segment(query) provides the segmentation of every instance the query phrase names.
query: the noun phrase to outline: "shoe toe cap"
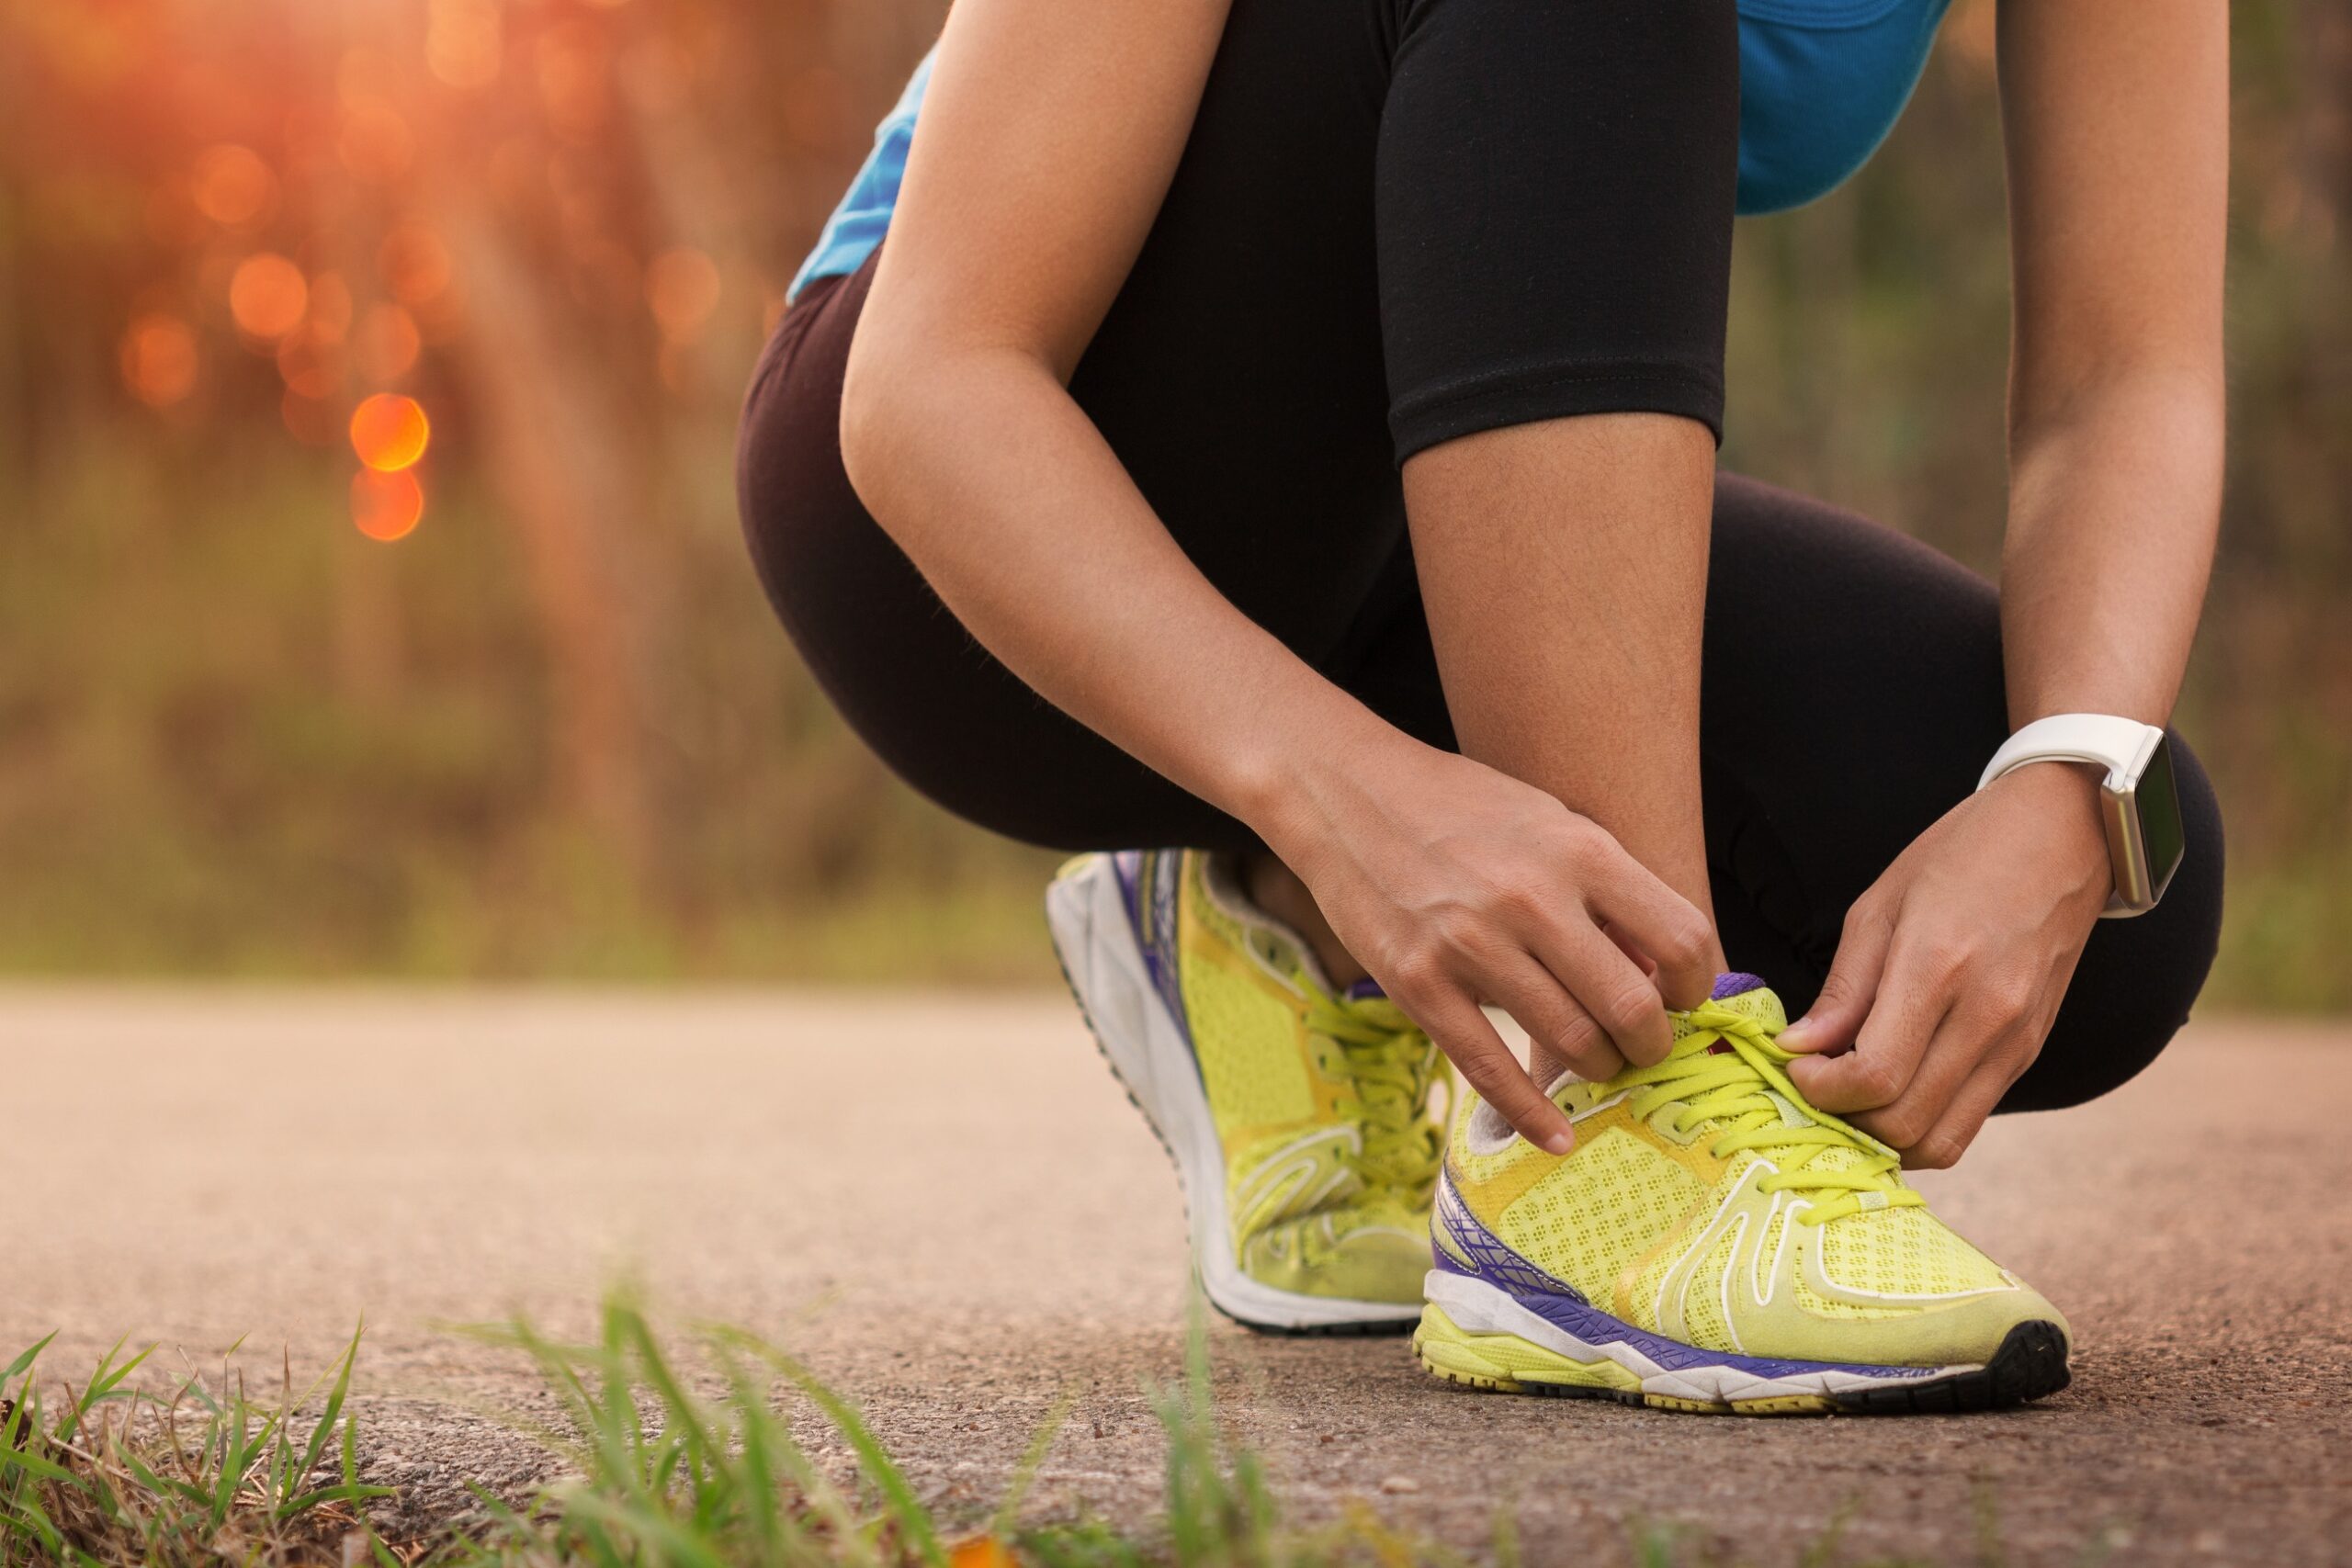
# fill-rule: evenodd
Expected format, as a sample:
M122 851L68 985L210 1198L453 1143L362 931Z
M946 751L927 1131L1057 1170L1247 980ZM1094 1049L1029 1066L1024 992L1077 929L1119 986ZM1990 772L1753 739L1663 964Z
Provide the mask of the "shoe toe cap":
M2022 1285L1921 1304L1914 1310L1880 1309L1870 1316L1834 1316L1810 1312L1781 1318L1765 1332L1744 1337L1748 1353L1834 1363L1900 1366L1976 1366L1991 1359L2015 1327L2029 1322L2050 1323L2071 1344L2071 1329L2059 1311L2036 1291Z
M1408 1305L1419 1303L1431 1256L1427 1230L1393 1220L1373 1219L1323 1232L1321 1216L1314 1216L1261 1233L1241 1250L1242 1270L1258 1283L1283 1291L1324 1298Z

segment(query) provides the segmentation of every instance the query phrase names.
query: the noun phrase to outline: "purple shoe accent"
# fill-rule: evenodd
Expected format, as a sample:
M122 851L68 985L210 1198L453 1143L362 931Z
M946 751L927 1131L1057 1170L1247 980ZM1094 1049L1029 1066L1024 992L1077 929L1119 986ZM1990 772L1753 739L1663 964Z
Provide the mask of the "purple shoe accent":
M1574 1288L1537 1267L1498 1239L1472 1215L1454 1190L1450 1178L1440 1179L1432 1208L1433 1252L1435 1266L1498 1285L1516 1298L1524 1294L1566 1294L1582 1299ZM1436 1239L1440 1235L1473 1261L1466 1268Z
M1714 1001L1723 1001L1753 990L1765 988L1767 983L1757 976L1742 972L1730 972L1719 975L1709 999Z
M1141 865L1146 852L1138 851L1114 852L1110 857L1117 878L1127 914L1140 942L1142 933L1142 919L1139 909L1137 890Z
M1189 1048L1192 1043L1178 970L1178 892L1183 870L1183 851L1122 851L1112 856L1125 908L1150 980Z
M1503 1291L1512 1301L1589 1346L1624 1345L1667 1371L1720 1366L1769 1379L1834 1371L1896 1381L1938 1376L1941 1368L1825 1362L1762 1358L1706 1349L1644 1331L1594 1307L1572 1287L1539 1269L1491 1234L1462 1202L1448 1179L1441 1180L1433 1216L1441 1229L1473 1260L1466 1265L1442 1245L1432 1248L1438 1269L1476 1280Z
M1343 993L1343 999L1350 1001L1358 1001L1373 999L1385 999L1387 994L1376 980L1368 977L1350 985Z

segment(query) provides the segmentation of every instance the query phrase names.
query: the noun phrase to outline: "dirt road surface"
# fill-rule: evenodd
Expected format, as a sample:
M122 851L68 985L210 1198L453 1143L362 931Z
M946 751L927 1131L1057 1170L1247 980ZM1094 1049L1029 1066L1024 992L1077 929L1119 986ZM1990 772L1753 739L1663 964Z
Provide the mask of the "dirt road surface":
M282 1342L299 1371L322 1366L365 1313L366 1466L421 1515L457 1506L465 1478L514 1485L539 1461L488 1414L529 1387L509 1359L435 1326L526 1309L558 1329L583 1329L604 1285L634 1275L670 1322L720 1317L777 1336L864 1406L926 1495L951 1515L981 1516L1057 1397L1076 1397L1031 1506L1143 1522L1157 1504L1163 1449L1140 1385L1180 1372L1187 1274L1175 1179L1060 998L820 995L21 990L0 993L0 1107L8 1194L0 1256L0 1362L42 1332L62 1330L51 1371L71 1371L126 1332L208 1359L241 1334L272 1371ZM1211 1337L1224 1411L1310 1518L1367 1495L1396 1523L1478 1552L1510 1507L1532 1563L1618 1562L1639 1521L1672 1521L1742 1562L1786 1563L1845 1514L1842 1554L1974 1562L1987 1516L2009 1562L2343 1562L2352 1542L2352 1027L2199 1023L2148 1075L2096 1108L1996 1123L1962 1170L1924 1180L1949 1218L2054 1297L2078 1329L2075 1387L2035 1410L1973 1417L1739 1421L1454 1392L1423 1377L1400 1341L1270 1340L1220 1323Z

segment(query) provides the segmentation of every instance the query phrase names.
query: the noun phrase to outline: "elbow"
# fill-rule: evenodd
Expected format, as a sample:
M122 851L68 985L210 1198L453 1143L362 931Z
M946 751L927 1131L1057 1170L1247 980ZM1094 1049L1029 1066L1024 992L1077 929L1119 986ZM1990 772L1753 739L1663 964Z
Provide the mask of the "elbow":
M872 344L862 330L854 341L845 369L840 403L838 439L844 471L860 502L879 521L888 516L888 477L895 466L891 455L900 448L910 400L906 374L888 351Z
M2086 461L2109 465L2125 462L2192 483L2198 492L2210 491L2218 507L2226 431L2225 400L2220 378L2199 367L2158 366L2126 369L2063 389L2013 389L2007 427L2013 491L2028 472L2071 472Z
M2226 385L2217 356L2118 354L2086 366L2067 367L2064 372L2046 364L2014 377L2009 402L2009 429L2013 450L2028 448L2043 437L2058 437L2085 427L2138 424L2196 446L2218 442L2225 424Z
M857 498L886 533L913 555L914 544L908 536L926 517L942 513L945 497L966 495L990 460L990 442L1004 435L1035 386L1038 362L1031 355L957 340L948 332L890 327L874 331L870 315L854 339L843 374L838 435L844 472Z

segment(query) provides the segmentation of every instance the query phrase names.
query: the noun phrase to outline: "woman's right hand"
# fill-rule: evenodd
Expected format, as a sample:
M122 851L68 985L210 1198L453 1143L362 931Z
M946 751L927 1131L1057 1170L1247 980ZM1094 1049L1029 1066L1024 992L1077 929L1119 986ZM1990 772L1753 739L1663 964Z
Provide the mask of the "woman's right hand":
M1590 1081L1665 1058L1673 1036L1665 1010L1699 1005L1721 965L1716 935L1702 912L1634 860L1608 831L1542 791L1475 761L1400 737L1368 766L1360 752L1346 769L1294 780L1282 809L1286 821L1260 825L1270 845L1306 885L1340 941L1515 1130L1539 1146L1561 1155L1574 1145L1570 1122L1508 1049L1479 1007L1497 1005L1526 1029L1535 1045Z

